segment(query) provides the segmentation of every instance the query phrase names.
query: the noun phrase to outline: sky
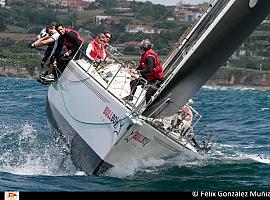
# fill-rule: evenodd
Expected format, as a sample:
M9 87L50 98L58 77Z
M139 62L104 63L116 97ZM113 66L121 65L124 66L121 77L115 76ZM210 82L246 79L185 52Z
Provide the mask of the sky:
M171 5L175 5L181 0L149 0L154 4L160 4L168 6ZM205 2L209 2L211 0L184 0L185 3L196 4ZM148 0L137 0L135 1L140 1L144 2Z

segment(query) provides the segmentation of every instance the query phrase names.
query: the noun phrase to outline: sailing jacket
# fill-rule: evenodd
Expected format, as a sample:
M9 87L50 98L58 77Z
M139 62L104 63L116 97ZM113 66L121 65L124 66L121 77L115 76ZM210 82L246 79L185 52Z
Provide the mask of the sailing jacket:
M141 75L149 81L160 79L162 79L164 75L163 73L163 69L159 59L156 53L151 49L147 51L146 52L142 57L141 57L139 69L141 68L142 70L140 71ZM149 67L147 61L150 58L148 57L154 58L154 63L151 70ZM148 73L145 73L146 72Z
M96 39L92 41L91 41L88 46L86 52L87 55L92 59L96 61L100 59L104 60L105 54L106 54L104 49L103 44L99 44L96 40Z
M75 55L76 51L77 52L84 40L77 32L69 28L66 28L65 31L64 35L60 35L59 40L58 38L58 43L57 47L55 51L55 58L59 58L59 56L64 45L66 46L69 51L71 51L71 55Z

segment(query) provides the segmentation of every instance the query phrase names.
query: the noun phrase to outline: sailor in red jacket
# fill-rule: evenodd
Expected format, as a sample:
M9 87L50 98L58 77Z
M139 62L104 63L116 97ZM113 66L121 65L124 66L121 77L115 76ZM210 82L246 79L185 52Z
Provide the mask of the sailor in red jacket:
M95 39L90 42L86 50L86 54L91 60L96 61L100 61L104 60L106 54L105 51L104 45L105 39L105 34L103 33L99 33L101 34L97 35Z
M58 73L56 72L63 72L68 63L74 56L79 57L79 55L78 51L82 44L84 40L79 34L79 33L72 29L64 27L61 23L55 26L56 31L60 34L60 35L58 39L58 43L55 52L53 56L53 63L52 65L53 69L53 73L48 75L43 79L47 82L54 81L56 77L57 79ZM62 51L64 46L65 46L67 50L63 54ZM57 66L57 71L56 69Z
M152 96L157 90L160 86L161 85L164 74L163 73L163 69L159 59L156 53L152 50L152 46L151 42L147 39L146 39L141 42L140 47L140 52L141 58L139 67L136 69L131 69L131 73L136 74L140 77L140 76L147 80L148 84L150 84L154 87L149 87L146 92L146 103L148 103ZM139 78L136 79L131 81L130 84L131 90L131 94L124 98L124 100L132 101L136 90L137 85L144 85L145 83Z

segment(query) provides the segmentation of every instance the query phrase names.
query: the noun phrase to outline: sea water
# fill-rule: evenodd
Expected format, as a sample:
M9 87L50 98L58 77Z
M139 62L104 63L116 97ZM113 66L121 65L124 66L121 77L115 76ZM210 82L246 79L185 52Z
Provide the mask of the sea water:
M252 190L265 191L270 188L270 91L261 91L250 88L222 88L204 87L194 95L192 105L202 116L197 126L197 130L205 126L196 138L206 137L206 133L218 134L219 138L208 155L202 158L190 158L177 155L164 159L149 159L134 161L120 167L115 167L98 176L88 176L83 172L76 170L70 158L69 152L65 145L60 143L57 138L48 128L44 102L47 87L40 84L35 80L0 77L0 191L44 192L75 191L85 192L98 191L179 191L183 192L198 191L248 191Z

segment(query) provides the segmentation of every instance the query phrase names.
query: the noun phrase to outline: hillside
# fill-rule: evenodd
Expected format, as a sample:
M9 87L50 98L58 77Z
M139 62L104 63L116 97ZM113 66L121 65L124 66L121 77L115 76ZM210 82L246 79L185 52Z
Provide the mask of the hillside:
M175 42L179 39L181 35L191 24L191 22L176 21L167 21L166 18L172 14L171 8L159 5L154 5L150 3L132 2L132 6L130 12L120 13L116 12L111 6L109 1L104 1L98 6L94 8L89 8L82 11L77 11L65 9L56 9L52 7L44 7L40 6L35 9L32 9L36 6L27 1L25 4L15 5L8 10L0 8L0 46L0 66L2 75L30 77L35 74L35 68L39 65L42 54L45 48L41 48L32 50L27 48L28 44L42 28L54 21L70 26L74 26L74 29L80 30L88 42L88 33L96 34L105 30L110 30L113 34L113 38L111 42L113 46L136 40L137 42L148 37L154 44L154 48L161 58L167 55L174 46ZM228 60L225 64L228 68L219 70L208 83L214 85L214 84L225 85L235 85L239 84L250 85L269 85L269 80L266 75L270 69L270 21L268 16L268 20L260 25L256 30ZM138 33L125 33L125 26L130 23L135 23L149 25L162 30L160 33L154 33L148 34L140 32ZM129 46L124 49L123 53L126 55L138 56L138 49L134 46ZM116 21L104 20L98 25L95 20L96 15L109 15ZM143 16L139 13L145 13Z

